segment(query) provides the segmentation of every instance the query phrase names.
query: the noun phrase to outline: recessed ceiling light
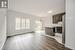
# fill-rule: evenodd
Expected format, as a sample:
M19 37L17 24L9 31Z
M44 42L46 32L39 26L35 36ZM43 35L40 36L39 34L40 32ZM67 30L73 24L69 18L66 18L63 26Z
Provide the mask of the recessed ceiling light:
M52 11L48 11L48 13L52 13Z

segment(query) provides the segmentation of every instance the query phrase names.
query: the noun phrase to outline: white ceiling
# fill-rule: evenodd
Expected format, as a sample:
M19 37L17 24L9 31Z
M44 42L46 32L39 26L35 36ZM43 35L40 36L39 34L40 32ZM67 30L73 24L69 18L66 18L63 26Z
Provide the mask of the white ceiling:
M65 11L65 0L9 0L9 9L10 9L21 12L34 15L42 17L45 17L53 14L60 13ZM54 12L50 14L48 12L50 10Z

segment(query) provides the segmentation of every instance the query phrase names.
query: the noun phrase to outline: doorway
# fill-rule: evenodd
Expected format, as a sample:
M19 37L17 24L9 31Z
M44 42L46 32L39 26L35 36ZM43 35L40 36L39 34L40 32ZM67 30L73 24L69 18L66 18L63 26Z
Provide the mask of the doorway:
M41 32L42 30L42 22L40 20L36 20L35 23L36 24L35 31L37 32Z

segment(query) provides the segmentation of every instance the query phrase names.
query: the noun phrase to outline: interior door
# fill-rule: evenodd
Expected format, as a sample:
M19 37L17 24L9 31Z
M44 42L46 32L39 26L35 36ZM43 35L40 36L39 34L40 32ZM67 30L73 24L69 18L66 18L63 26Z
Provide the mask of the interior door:
M35 21L36 25L35 30L37 31L41 31L42 29L42 22L39 20L37 20Z

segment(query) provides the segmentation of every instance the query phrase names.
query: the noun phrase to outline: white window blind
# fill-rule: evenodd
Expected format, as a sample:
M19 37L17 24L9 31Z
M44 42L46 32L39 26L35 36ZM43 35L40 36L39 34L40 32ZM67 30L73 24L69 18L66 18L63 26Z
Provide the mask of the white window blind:
M30 27L30 20L28 19L26 19L26 29L29 29Z
M16 30L25 29L30 29L30 20L31 19L27 18L16 17Z
M16 30L19 30L20 28L21 19L18 17L16 19Z
M21 29L25 29L25 25L26 23L25 22L25 18L22 18L21 27Z

